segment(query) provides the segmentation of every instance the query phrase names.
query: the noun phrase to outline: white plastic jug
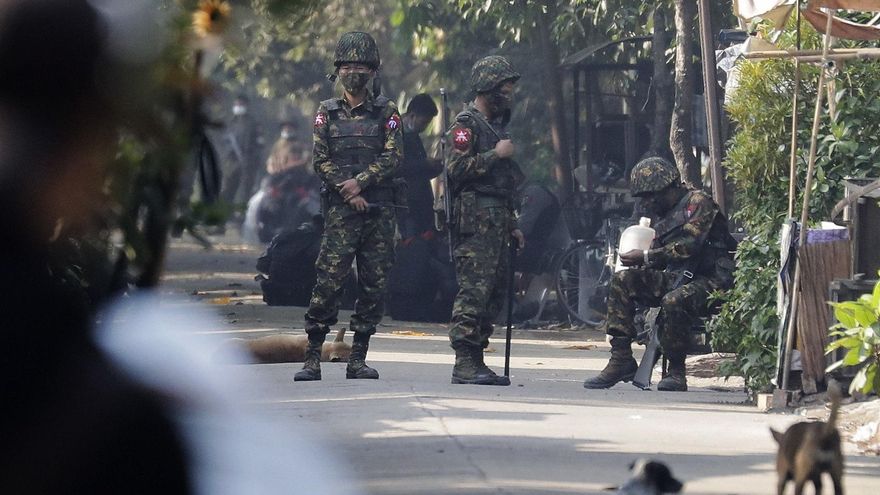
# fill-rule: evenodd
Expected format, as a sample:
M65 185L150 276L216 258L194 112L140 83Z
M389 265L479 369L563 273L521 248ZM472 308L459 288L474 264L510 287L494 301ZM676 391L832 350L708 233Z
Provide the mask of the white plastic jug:
M615 265L615 272L628 269L628 267L622 265L619 255L632 250L637 250L642 251L650 249L655 235L655 230L650 227L651 219L646 217L641 217L638 225L633 225L625 229L621 235L617 253L618 253L617 261Z

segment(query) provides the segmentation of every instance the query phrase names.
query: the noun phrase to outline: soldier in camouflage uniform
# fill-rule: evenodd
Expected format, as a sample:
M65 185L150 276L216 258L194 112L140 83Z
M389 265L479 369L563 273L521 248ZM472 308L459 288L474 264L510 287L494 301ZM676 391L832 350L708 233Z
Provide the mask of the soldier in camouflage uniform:
M340 37L335 54L336 72L344 89L343 96L321 102L314 121L313 167L323 182L324 218L325 228L316 265L317 279L305 319L309 340L304 367L293 377L297 381L321 380L320 364L321 348L330 327L336 323L344 282L356 258L358 274L358 294L349 328L355 335L346 372L346 378L378 379L378 372L365 364L369 341L383 315L387 273L393 263L394 251L396 187L392 179L402 157L400 116L394 102L369 90L367 84L375 76L380 64L378 48L369 33L351 32Z
M508 116L514 84L520 76L503 56L488 56L473 65L470 83L477 96L457 117L449 132L449 140L453 145L447 166L450 191L453 199L454 253L459 290L454 303L449 340L456 356L452 377L452 384L510 385L509 379L496 374L485 365L483 354L493 330L493 321L504 303L507 270L509 265L509 242L517 241L522 248L524 242L513 213L514 193L521 174L512 157L515 149L504 129Z
M668 375L658 383L658 390L673 391L686 391L685 360L695 319L709 312L708 296L711 291L729 289L733 284L733 252L737 245L729 233L727 220L711 197L699 190L690 190L682 184L678 169L664 158L652 157L641 161L632 169L630 183L632 196L642 198L643 207L658 220L654 225L656 235L652 249L644 251L635 250L619 254L623 264L631 268L614 274L611 283L607 310L606 331L611 337L611 359L599 375L585 381L584 388L608 388L619 382L632 380L638 366L632 355L631 344L636 335L633 319L636 305L661 308L660 314L661 322L660 343L668 362Z

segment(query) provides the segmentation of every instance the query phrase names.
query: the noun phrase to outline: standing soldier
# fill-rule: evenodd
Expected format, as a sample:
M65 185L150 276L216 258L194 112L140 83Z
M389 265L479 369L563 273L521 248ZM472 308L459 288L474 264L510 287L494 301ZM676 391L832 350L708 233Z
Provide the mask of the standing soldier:
M336 47L334 64L344 90L342 97L325 100L319 106L314 123L313 167L323 183L324 234L316 265L317 279L305 319L309 343L303 368L294 377L295 381L321 380L320 358L323 341L337 320L343 285L351 269L353 260L357 260L358 294L349 328L354 334L352 349L346 371L346 378L378 379L378 372L365 364L369 341L383 315L387 272L394 261L393 247L396 223L394 207L396 202L393 177L402 158L401 141L401 120L395 104L387 98L368 90L368 83L375 76L380 65L379 51L373 38L366 32L348 32L341 37Z
M485 365L483 353L494 330L493 321L504 303L511 236L522 249L524 242L522 234L517 227L513 211L516 183L522 176L513 158L514 146L504 128L507 122L515 84L520 76L503 56L488 56L476 62L472 69L470 83L477 96L457 117L448 137L453 145L447 171L453 206L454 254L459 290L454 303L450 332L451 345L455 352L455 363L452 374L452 384L510 385L509 378L497 375Z

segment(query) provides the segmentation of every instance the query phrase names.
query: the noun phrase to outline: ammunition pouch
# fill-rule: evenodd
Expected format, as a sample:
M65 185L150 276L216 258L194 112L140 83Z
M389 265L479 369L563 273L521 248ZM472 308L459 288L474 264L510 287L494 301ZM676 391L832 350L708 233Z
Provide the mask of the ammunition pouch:
M343 177L347 179L355 177L366 170L371 162L376 160L363 159L358 156L352 156L342 160L334 160L342 163L337 163L337 167Z
M408 186L406 180L402 178L393 178L393 184L394 198L393 203L398 206L403 207L408 207Z
M457 195L454 205L454 214L453 218L459 234L471 234L476 232L480 209L495 208L504 208L509 210L513 209L512 199L506 193L495 190L487 192L480 189L474 189L461 192Z
M457 233L462 235L475 234L477 226L477 212L478 208L477 201L477 193L474 191L466 191L459 194L455 201L453 218Z

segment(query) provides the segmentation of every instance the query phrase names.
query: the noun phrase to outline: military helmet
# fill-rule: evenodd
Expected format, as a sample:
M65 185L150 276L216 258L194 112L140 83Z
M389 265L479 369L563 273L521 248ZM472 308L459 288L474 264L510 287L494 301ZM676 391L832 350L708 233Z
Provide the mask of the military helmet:
M489 91L506 81L516 81L520 78L520 74L513 69L510 63L504 56L493 55L482 58L473 65L471 73L470 82L472 88L475 92L480 93Z
M632 196L640 196L649 193L658 192L666 188L671 185L680 183L681 179L679 171L676 166L666 159L659 157L651 157L639 161L632 169L630 177L630 188Z
M359 63L367 65L374 69L378 69L380 62L380 57L378 48L376 42L370 34L363 32L349 32L342 35L337 44L335 52L335 59L334 64L337 68L344 63Z

